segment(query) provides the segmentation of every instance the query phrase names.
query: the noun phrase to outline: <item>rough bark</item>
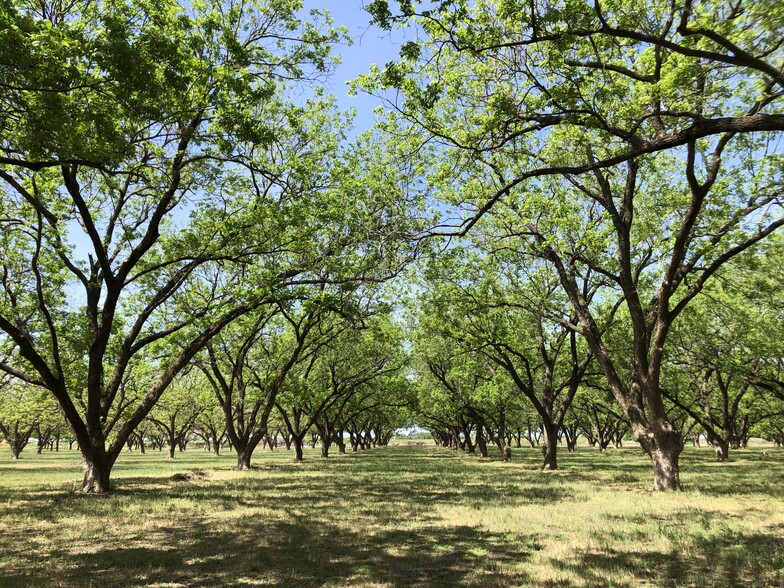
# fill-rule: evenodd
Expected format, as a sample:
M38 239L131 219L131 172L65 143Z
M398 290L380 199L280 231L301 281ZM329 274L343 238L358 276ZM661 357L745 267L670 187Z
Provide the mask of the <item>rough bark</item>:
M237 470L242 471L247 471L251 469L251 463L252 451L238 451L237 456Z
M542 447L543 457L543 470L557 470L557 427L549 423L544 423L543 430L543 440L544 442Z
M110 474L113 461L105 452L101 446L90 452L83 452L83 457L82 464L84 476L81 491L90 494L104 494L110 491Z
M653 482L654 490L663 491L672 491L681 489L679 474L679 457L683 448L680 437L676 431L667 428L664 423L659 423L659 429L637 437L639 442L652 461L654 477Z
M293 443L295 451L295 461L299 462L303 461L303 439L295 436L293 440Z

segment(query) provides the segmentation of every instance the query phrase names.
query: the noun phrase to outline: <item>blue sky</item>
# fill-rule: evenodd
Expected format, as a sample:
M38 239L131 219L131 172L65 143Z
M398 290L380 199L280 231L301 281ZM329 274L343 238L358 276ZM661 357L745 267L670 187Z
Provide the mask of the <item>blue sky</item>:
M355 123L357 132L369 128L373 122L373 109L381 104L378 100L366 95L349 97L347 81L367 71L374 62L382 66L398 57L400 46L405 39L401 31L385 31L369 24L370 15L361 8L368 0L304 0L304 12L314 9L328 10L336 23L348 28L354 44L337 46L334 50L342 55L342 63L335 73L328 87L330 92L335 95L342 110L353 106L358 111Z

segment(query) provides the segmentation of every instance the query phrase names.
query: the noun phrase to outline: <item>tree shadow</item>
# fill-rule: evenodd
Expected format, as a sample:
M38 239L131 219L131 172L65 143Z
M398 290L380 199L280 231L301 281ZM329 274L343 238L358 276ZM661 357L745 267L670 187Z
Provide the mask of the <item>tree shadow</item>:
M619 518L610 516L607 530L599 534L595 543L606 546L600 549L582 550L569 560L550 560L555 567L572 572L580 576L588 587L607 587L607 578L623 573L633 579L612 583L619 588L633 588L641 585L664 586L705 586L724 588L781 586L784 579L784 550L781 537L774 529L769 533L737 531L726 524L726 514L695 510L682 510L669 517L668 525L658 527L658 533L667 538L670 548L665 551L655 549L623 549L620 545L624 542L642 546L651 539L651 535L641 530L642 526L656 521L656 516L646 515ZM629 533L629 527L638 529L636 533Z
M55 583L47 574L40 575L42 565L22 565L5 570L3 585L8 587L37 585L80 586L87 584L113 586L145 586L149 584L196 586L227 586L255 584L273 587L303 587L361 585L380 585L412 588L466 586L487 587L517 585L527 580L522 572L509 571L515 563L527 560L535 548L502 535L482 532L469 526L448 527L429 525L414 529L351 529L341 526L313 522L306 517L293 517L286 521L244 520L231 531L205 523L176 525L167 529L159 529L155 545L102 545L88 555L77 556L69 547L59 547L46 554L46 560L59 562Z
M51 488L0 492L0 505L8 500L10 517L0 519L3 538L0 556L0 585L5 586L194 586L262 585L275 587L388 586L411 588L449 586L489 587L534 585L523 569L542 548L540 530L497 532L457 519L445 519L451 512L466 513L466 507L503 506L501 515L511 507L563 503L564 508L581 499L579 481L613 481L648 488L647 465L634 456L581 453L566 458L566 472L555 475L528 472L528 463L489 464L477 459L457 459L454 453L438 448L416 447L350 454L326 460L314 457L296 465L284 454L246 474L226 474L227 464L211 469L217 479L173 479L171 473L193 469L190 461L158 475L117 476L110 496L85 496ZM626 577L635 579L614 581L616 586L764 586L781 584L784 558L779 529L744 534L721 522L726 513L685 509L654 525L649 514L605 515L593 545L550 560L551 567L581 579L580 586L608 586L608 578ZM708 463L699 464L707 481L722 486ZM672 547L664 551L651 537L662 533ZM615 474L608 469L607 461L623 466ZM552 580L551 586L564 586L568 580ZM755 471L739 463L739 473ZM67 519L68 536L60 525ZM531 451L530 462L539 460Z

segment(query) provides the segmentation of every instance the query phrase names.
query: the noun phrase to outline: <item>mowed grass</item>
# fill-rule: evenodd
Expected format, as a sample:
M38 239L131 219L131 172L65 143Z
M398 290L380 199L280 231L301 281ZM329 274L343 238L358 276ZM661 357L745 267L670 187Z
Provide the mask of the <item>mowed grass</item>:
M19 462L0 462L0 586L159 586L391 587L638 586L781 586L784 582L784 451L767 448L733 452L731 463L713 463L711 450L688 448L682 458L683 493L651 493L650 465L638 449L609 450L605 455L587 447L560 454L558 472L539 472L539 451L516 449L511 465L430 446L392 446L323 460L312 450L299 465L287 451L257 451L252 472L235 472L232 454L218 458L193 448L169 461L159 452L123 454L113 472L114 492L108 496L84 496L73 493L81 477L78 454L66 451L38 456L28 449ZM171 476L200 470L204 474L181 481Z

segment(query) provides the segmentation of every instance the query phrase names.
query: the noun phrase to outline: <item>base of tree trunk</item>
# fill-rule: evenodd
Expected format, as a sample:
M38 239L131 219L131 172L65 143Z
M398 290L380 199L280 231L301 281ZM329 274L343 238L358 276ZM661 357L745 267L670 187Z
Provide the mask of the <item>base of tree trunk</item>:
M81 492L88 494L105 494L109 492L110 488L109 479L110 475L110 471L109 467L100 464L85 460L83 463L84 477Z
M716 461L721 462L727 461L728 458L729 444L717 443L713 445L716 455Z
M653 482L654 490L661 491L673 491L680 490L681 486L679 476L679 456L681 451L679 447L675 446L666 445L663 447L656 447L651 449L649 453L652 461L654 473L654 478Z
M237 465L237 470L242 471L248 471L251 469L250 460L250 456L239 455Z

